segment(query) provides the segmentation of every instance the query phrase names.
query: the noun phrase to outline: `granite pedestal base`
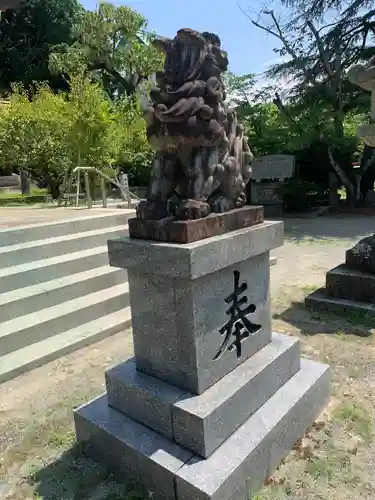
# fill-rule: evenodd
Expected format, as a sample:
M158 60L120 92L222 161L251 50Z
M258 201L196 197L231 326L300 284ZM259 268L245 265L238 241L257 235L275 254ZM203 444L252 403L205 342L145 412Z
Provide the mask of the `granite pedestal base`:
M102 396L75 411L75 422L78 441L85 443L86 452L96 460L106 463L120 476L139 486L147 498L158 500L246 500L262 486L265 478L271 474L305 431L314 421L329 398L329 368L325 365L307 360L301 360L301 368L207 458L203 458L159 433L109 406L107 396ZM230 409L235 419L238 411L234 405Z
M346 263L336 267L326 273L326 287L318 290L307 296L305 300L306 305L311 309L318 312L329 312L339 314L359 314L371 317L375 317L375 274L354 268L351 255L348 251L347 256Z
M201 393L271 341L271 321L269 287L269 252L283 243L283 222L265 222L251 227L184 245L123 238L108 241L110 262L113 266L127 268L128 275L135 355L138 370L183 388L190 392ZM231 334L227 332L233 317L232 312L238 318L240 314L250 329L248 339L243 339L234 347ZM239 295L234 299L242 302L238 305L244 312L232 311L233 292ZM225 347L227 337L231 342Z
M110 264L128 269L135 357L106 372L106 394L77 410L75 416L77 440L86 444L87 453L106 463L145 491L145 498L160 500L248 500L249 494L258 488L319 414L329 395L329 368L325 365L300 359L299 343L293 337L272 333L269 291L270 250L283 244L283 225L278 222L265 222L250 227L183 245L125 238L108 242Z

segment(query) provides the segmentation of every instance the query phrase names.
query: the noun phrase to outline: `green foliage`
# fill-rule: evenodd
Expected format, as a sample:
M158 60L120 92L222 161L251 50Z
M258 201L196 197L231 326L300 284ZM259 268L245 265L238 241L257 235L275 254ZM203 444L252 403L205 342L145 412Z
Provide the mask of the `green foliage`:
M96 12L85 11L73 27L74 43L63 43L55 47L50 56L50 69L56 73L79 74L83 73L100 82L112 98L125 94L130 95L134 93L139 83L161 67L163 56L151 44L152 36L145 32L147 25L145 18L131 8L124 6L116 7L109 3L100 3Z
M325 0L301 2L301 0L282 0L283 4L292 8L281 13L276 10L263 10L256 20L251 18L251 13L247 14L254 25L276 38L274 51L282 57L282 61L272 66L266 73L266 77L279 81L286 78L292 85L288 90L288 95L282 99L277 94L275 100L281 113L290 121L291 126L297 125L299 132L296 136L296 147L307 148L315 142L324 143L330 161L329 165L346 189L346 199L349 204L355 204L358 191L352 175L351 162L358 149L358 141L345 130L347 115L358 116L363 114L365 91L349 82L347 75L348 71L354 64L370 62L375 54L374 34L375 12L371 3L366 0Z
M148 184L151 164L154 156L154 153L147 139L146 130L146 125L138 102L132 99L123 97L117 104L122 121L122 128L124 132L121 151L118 165L120 171L128 175L130 185L144 186Z
M268 154L289 152L290 147L291 135L292 133L289 125L276 107L272 102L270 89L255 90L255 85L256 81L254 75L248 74L237 76L233 73L229 71L224 76L224 80L226 91L228 104L236 110L239 119L243 124L251 146L252 152L257 156Z
M282 0L282 4L286 6L291 7L300 15L302 11L306 17L312 19L321 19L327 11L338 10L342 19L361 13L363 14L368 9L373 7L373 0L296 0Z
M258 103L250 107L248 116L243 118L245 128L253 154L257 156L270 154L287 153L293 151L293 142L295 133L285 121L283 117L279 112L276 106L272 103Z
M121 147L122 133L120 126L120 118L113 103L109 100L99 84L93 83L79 76L71 78L71 90L67 99L65 99L67 115L70 123L66 139L66 146L68 157L72 165L102 167L114 164L118 159Z
M63 96L52 93L47 85L40 85L31 101L23 86L14 86L9 105L2 112L0 118L0 149L1 161L4 166L11 166L15 172L19 167L27 170L37 179L44 179L53 192L57 185L52 180L58 181L59 173L66 165L68 160L64 144L67 127L67 119L65 109L65 102Z
M252 74L246 74L241 76L235 75L232 71L227 71L222 78L225 86L227 101L230 106L235 108L240 115L243 110L246 112L251 104L255 81L255 76Z
M289 180L284 182L281 188L284 200L284 210L290 212L304 212L318 205L322 205L324 200L326 202L328 193L326 188L316 183L299 180Z
M267 87L254 91L254 78L250 74L239 78L232 74L226 74L226 83L230 105L235 106L238 115L245 128L252 151L255 156L284 153L296 155L297 172L300 184L287 184L285 193L286 209L296 211L305 211L325 199L328 185L329 173L332 169L328 154L327 143L333 147L336 159L352 181L354 181L353 162L358 161L362 153L363 146L356 135L357 126L365 121L366 117L361 108L349 107L343 117L341 133L337 133L337 129L333 114L322 98L316 100L304 99L291 99L284 103L279 99L273 87Z
M0 24L0 43L1 47L0 56L0 90L5 91L10 90L11 84L18 81L27 87L34 81L49 81L54 88L62 86L62 82L59 76L52 77L48 68L49 53L52 46L63 43L69 44L72 40L71 35L71 28L82 12L82 8L78 0L25 0L19 8L2 13Z
M9 106L5 107L0 115L0 150L1 166L11 167L16 171L20 168L24 169L43 186L48 186L53 197L59 196L59 187L76 166L92 166L102 169L112 168L111 175L117 173L120 165L125 162L129 165L138 161L140 156L150 154L145 131L145 125L139 107L134 101L124 98L115 103L111 101L99 84L91 82L81 76L73 76L71 80L71 92L53 93L46 83L38 85L35 93L30 100L23 86L15 86L12 93Z

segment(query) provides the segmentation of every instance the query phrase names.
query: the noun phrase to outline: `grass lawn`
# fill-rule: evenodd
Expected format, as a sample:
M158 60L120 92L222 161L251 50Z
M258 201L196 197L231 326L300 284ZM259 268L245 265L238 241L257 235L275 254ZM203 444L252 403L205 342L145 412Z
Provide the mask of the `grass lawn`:
M23 195L20 193L11 192L0 190L0 206L16 206L33 205L37 204L46 203L49 197L48 190L44 189L35 188L31 190L30 195Z

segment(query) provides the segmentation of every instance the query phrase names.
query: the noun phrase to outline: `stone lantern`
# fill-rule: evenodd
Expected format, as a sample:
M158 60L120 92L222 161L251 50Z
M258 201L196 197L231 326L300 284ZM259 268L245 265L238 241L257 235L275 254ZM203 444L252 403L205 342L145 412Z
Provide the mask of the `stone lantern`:
M355 65L348 73L348 78L351 83L371 92L371 124L363 124L358 127L357 132L357 136L367 145L371 147L375 147L375 65L368 68L360 65Z
M375 233L360 240L353 248L347 250L345 262L326 273L326 287L318 290L305 298L306 305L316 310L326 310L334 312L355 313L375 317ZM348 73L348 78L351 83L371 92L371 120L369 124L360 125L357 130L357 135L368 146L375 147L375 66L367 67L360 65L355 65Z

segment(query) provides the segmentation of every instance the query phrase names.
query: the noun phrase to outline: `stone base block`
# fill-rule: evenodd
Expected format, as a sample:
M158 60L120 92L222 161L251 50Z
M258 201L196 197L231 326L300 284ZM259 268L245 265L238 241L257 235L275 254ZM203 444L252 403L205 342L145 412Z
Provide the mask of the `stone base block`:
M248 500L249 495L261 487L266 476L270 475L284 457L315 419L329 398L329 367L309 360L301 360L301 369L240 427L207 459L203 459L145 426L134 421L108 406L106 397L101 397L75 411L77 440L87 445L87 451L95 458L105 462L131 481L140 482L151 499L159 500Z
M108 406L107 397L103 395L95 399L86 405L76 410L74 414L77 441L84 444L84 452L95 460L103 463L111 469L128 483L138 486L147 493L144 498L148 498L147 491L153 492L155 495L148 497L157 500L175 500L175 475L187 461L193 457L193 453L188 451L160 434L120 413Z
M264 216L266 220L272 220L282 218L284 213L284 208L282 203L280 204L275 204L265 205L263 206L264 210Z
M225 213L211 214L207 217L201 219L181 221L174 218L170 218L159 220L144 220L136 218L129 219L129 234L131 238L138 238L158 241L171 242L185 244L212 237L264 222L263 206L246 206Z
M189 393L185 390L139 371L136 368L136 363L134 358L133 358L107 371L105 375L108 403L111 407L160 433L169 438L173 439L172 405L181 398L185 397L189 397Z
M375 317L375 304L368 303L345 299L332 297L327 294L325 289L322 288L305 297L305 305L315 311L328 312L339 314L359 314L371 317Z
M326 276L326 292L329 297L345 299L362 302L371 303L375 303L375 275L368 273L352 269L345 265L341 265L329 271Z
M176 387L137 371L133 359L109 370L106 374L108 401L110 406L159 432L203 457L207 458L239 427L256 411L284 384L300 369L300 355L299 342L293 337L273 333L272 342L258 352L200 395L188 394Z

